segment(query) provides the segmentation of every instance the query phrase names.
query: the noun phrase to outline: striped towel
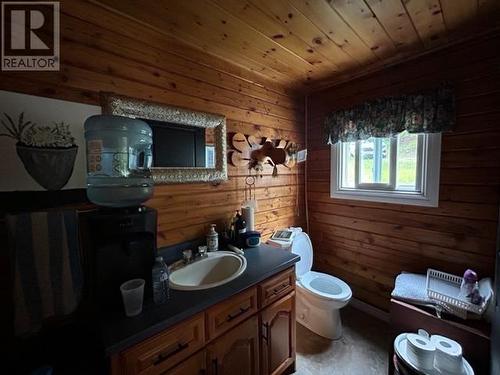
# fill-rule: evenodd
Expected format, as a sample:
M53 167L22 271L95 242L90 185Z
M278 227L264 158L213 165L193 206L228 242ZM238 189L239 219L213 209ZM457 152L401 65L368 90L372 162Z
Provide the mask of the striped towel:
M14 321L15 332L16 336L24 336L34 333L40 329L44 320L51 317L61 317L72 313L78 305L82 294L83 276L80 260L78 235L77 212L73 210L61 210L56 211L21 213L7 216L12 273L13 277Z

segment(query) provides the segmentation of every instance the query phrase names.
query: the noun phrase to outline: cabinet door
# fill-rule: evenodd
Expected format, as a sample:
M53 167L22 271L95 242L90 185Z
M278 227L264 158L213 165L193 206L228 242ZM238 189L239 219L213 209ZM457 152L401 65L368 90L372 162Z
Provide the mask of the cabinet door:
M206 352L207 351L203 350L198 353L187 359L177 366L165 373L165 375L206 375Z
M263 374L280 374L292 364L295 362L295 291L285 297L269 306L261 312L262 328L262 355L261 357Z
M259 375L259 328L257 316L254 316L217 339L207 348L209 374L214 375Z

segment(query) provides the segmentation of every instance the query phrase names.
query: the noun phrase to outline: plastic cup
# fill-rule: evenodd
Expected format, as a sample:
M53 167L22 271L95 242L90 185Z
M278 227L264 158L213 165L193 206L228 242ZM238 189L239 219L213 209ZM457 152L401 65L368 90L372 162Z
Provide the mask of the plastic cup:
M120 287L126 316L131 317L138 315L142 312L143 299L144 291L145 279L133 279L123 283Z

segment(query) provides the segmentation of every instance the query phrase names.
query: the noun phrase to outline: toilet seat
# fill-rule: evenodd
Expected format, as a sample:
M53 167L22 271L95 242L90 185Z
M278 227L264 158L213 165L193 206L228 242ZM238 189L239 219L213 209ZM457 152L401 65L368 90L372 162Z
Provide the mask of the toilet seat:
M311 271L313 260L313 248L309 236L304 232L301 231L296 234L292 244L291 252L300 255L301 259L296 265L297 284L302 287L306 292L311 294L324 300L343 302L350 300L352 296L352 292L347 283L334 276L318 272Z
M312 271L309 271L301 276L298 282L306 291L322 299L340 301L348 301L352 296L352 292L349 286L343 281L331 275Z

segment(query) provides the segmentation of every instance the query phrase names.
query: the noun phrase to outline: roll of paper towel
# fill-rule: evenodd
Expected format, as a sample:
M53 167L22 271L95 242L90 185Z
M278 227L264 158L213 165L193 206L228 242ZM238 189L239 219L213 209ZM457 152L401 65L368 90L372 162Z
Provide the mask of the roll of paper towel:
M420 369L425 370L429 370L433 369L434 364L434 360L435 346L427 337L420 335L412 333L406 335L407 341L407 354L411 362L415 365Z
M434 367L441 371L460 374L463 368L462 349L461 345L455 341L443 336L437 335L431 336L431 341L436 349L434 360Z
M249 231L253 231L255 230L254 225L254 208L249 206L245 207L242 207L242 215L245 221L246 221L247 229Z

